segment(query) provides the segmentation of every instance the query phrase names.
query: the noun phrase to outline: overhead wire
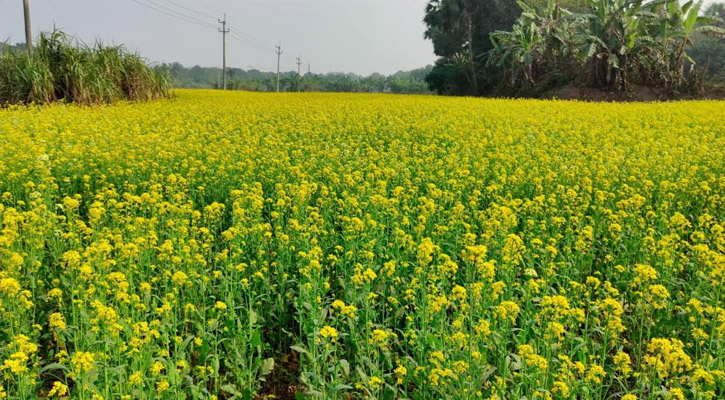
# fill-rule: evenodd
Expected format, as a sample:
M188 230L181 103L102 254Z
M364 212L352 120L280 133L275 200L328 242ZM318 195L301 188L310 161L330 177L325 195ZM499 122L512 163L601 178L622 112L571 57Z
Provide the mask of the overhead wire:
M261 40L255 37L254 36L232 27L229 28L234 31L239 35L243 37L247 40L255 42L261 45L269 47L273 47L274 45L264 40Z
M216 25L189 15L182 12L165 6L153 0L131 0L138 4L171 17L187 22L211 28L217 28ZM271 45L249 34L230 26L230 34L236 39L258 49L271 51ZM171 0L164 0L176 6L209 18L215 18L209 14L194 10Z
M249 39L243 36L237 31L231 28L230 29L230 35L235 39L257 49L265 51L274 51L271 47L266 46L263 44Z
M161 4L155 0L130 0L135 3L142 6L178 20L204 27L217 29L216 25L200 18L216 19L213 15L185 6L173 0L163 0L172 5L191 13L197 14L195 16ZM228 24L230 36L236 40L247 45L262 51L273 52L272 45L251 35L233 27ZM1 5L5 0L0 0Z
M183 5L171 0L163 0L165 1L176 6L198 15L202 16L216 20L218 16L214 16L210 14L200 11L191 8Z
M206 25L210 27L216 27L217 24L201 20L197 17L191 16L172 8L159 4L157 0L142 0L153 4L156 6L178 15L196 22L196 23Z
M216 28L216 26L210 23L199 20L154 2L153 0L146 0L149 4L143 2L139 0L130 0L135 3L158 12L177 19L186 22L210 28ZM165 10L169 10L171 11L163 11Z

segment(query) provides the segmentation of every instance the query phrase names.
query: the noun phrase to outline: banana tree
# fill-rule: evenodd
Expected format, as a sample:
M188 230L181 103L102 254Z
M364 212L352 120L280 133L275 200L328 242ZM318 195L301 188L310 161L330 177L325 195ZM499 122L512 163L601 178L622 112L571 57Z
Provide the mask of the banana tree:
M558 65L560 56L568 54L570 39L570 25L568 20L572 14L567 10L563 9L553 0L548 0L548 5L541 16L535 8L522 1L517 2L523 11L511 31L495 31L490 37L493 47L490 53L489 62L493 62L498 66L506 66L510 72L511 83L515 85L518 78L522 78L523 82L533 85L537 78L537 71L545 63L554 68Z
M635 48L639 34L640 13L643 0L590 0L591 13L580 15L579 32L574 36L580 47L584 63L589 66L589 81L591 85L601 88L611 88L620 83L625 91L629 82L628 70L629 66L629 58Z
M518 2L523 12L511 31L497 31L491 34L491 40L493 47L488 61L498 66L506 67L509 71L509 77L513 86L521 83L516 81L521 77L525 83L535 84L535 64L543 52L543 40L537 24L539 18L534 9L522 2Z
M588 0L588 12L572 14L559 9L554 0L550 0L545 16L538 14L534 8L519 2L523 12L510 32L497 31L490 37L494 46L490 59L505 67L516 85L518 77L533 85L544 71L570 65L583 72L589 86L594 88L627 90L632 82L661 88L669 91L689 88L684 69L686 64L694 65L694 60L686 53L695 32L725 37L725 29L711 24L718 19L700 15L702 0L692 0L683 4L676 0L655 0L644 3L645 0Z
M689 62L692 70L695 65L695 61L686 53L686 49L692 44L692 37L695 32L713 35L725 35L725 30L710 24L718 21L711 17L700 16L700 12L703 2L702 0L695 3L690 1L681 6L678 1L672 0L668 5L674 26L674 36L677 40L675 45L676 47L674 52L675 62L675 66L680 82L684 79L684 71L685 61Z

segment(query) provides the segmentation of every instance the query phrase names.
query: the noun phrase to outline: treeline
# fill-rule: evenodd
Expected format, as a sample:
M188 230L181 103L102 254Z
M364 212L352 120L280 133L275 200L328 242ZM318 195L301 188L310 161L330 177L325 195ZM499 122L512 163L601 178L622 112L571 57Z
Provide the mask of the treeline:
M75 41L60 31L41 34L32 54L28 53L26 45L10 46L4 43L0 49L0 106L8 104L48 103L55 101L64 101L87 105L108 103L120 100L142 101L168 97L170 88L169 80L166 75L149 67L140 56L130 53L120 46L105 46L100 43L90 46Z
M442 94L469 95L542 96L558 88L569 86L624 93L643 87L654 89L663 96L699 95L725 81L725 31L722 20L725 15L723 4L713 4L703 12L702 1L681 3L676 0L429 0L424 21L427 26L426 37L432 41L438 60L426 80L432 90Z
M373 74L364 76L348 73L332 73L320 74L304 73L300 76L295 72L285 72L280 74L280 91L293 92L380 92L417 94L430 93L425 78L433 67L429 66L424 68L408 71L401 71L391 75ZM171 63L154 67L157 71L167 73L171 78L172 83L175 87L188 88L219 88L221 79L221 68L195 66L188 68L178 63ZM262 91L276 91L277 83L277 76L275 72L265 72L254 69L245 70L237 68L227 68L227 88L233 90Z

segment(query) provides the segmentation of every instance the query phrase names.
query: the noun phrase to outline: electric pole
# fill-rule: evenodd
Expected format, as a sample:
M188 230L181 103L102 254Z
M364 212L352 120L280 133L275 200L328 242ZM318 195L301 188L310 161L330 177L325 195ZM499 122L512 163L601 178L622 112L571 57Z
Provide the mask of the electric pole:
M223 65L222 72L223 90L227 90L226 67L226 35L230 30L226 28L226 15L224 12L224 19L217 20L223 27L218 31L222 33L223 43Z
M280 57L282 53L281 48L281 43L278 43L278 45L276 45L276 52L278 60L277 61L277 84L276 91L279 92L280 90Z
M25 27L26 43L27 49L29 54L32 55L33 53L32 39L32 35L30 21L30 17L29 0L23 0L24 16Z
M302 91L301 90L300 85L301 87L301 64L302 64L300 56L298 56L296 60L297 60L296 63L298 68L298 72L297 81L298 79L297 86L298 92Z
M308 69L307 67L307 73L308 75L312 73L311 72L310 64L308 61L308 67L307 65Z

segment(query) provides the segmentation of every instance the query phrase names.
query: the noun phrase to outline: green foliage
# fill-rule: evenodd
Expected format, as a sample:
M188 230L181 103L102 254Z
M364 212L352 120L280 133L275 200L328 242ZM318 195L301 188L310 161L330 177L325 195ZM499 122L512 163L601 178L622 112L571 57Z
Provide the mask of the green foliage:
M410 71L401 71L388 76L376 73L366 76L362 76L349 73L305 74L298 76L296 72L282 72L280 78L280 90L288 92L381 92L419 94L428 93L428 88L425 82L425 77L433 67L430 66ZM219 88L219 83L221 76L221 68L196 66L187 68L178 63L159 65L156 70L168 74L171 78L172 86L184 88ZM273 72L264 72L254 69L244 70L237 68L228 68L227 73L227 88L231 90L260 91L275 91L277 75Z
M426 80L431 89L441 94L474 95L482 94L491 88L496 81L496 73L487 68L487 52L493 48L488 35L497 30L509 29L521 12L515 0L430 0L427 5L424 20L426 27L425 37L432 41L435 54L440 57Z
M0 103L9 104L47 103L58 100L62 100L87 105L108 103L124 99L136 101L152 100L169 96L169 81L165 74L153 70L137 55L129 53L121 46L105 46L98 42L93 47L72 42L67 35L58 30L48 34L41 34L37 47L32 55L4 46L3 53L0 57Z
M426 82L431 90L439 94L465 94L469 93L470 82L466 74L466 70L465 65L443 58L439 58L431 71L425 78Z
M547 80L552 71L567 71L571 81L594 88L626 91L631 83L658 88L667 93L697 93L702 91L701 80L703 74L694 69L698 63L687 52L696 35L723 36L725 30L713 23L719 20L713 16L700 16L702 1L681 4L676 0L655 0L646 3L642 0L589 0L585 10L574 12L561 8L557 2L550 0L545 10L519 3L524 11L511 30L494 32L491 36L494 46L489 61L506 70L506 85L513 88L534 87Z
M692 45L688 48L688 53L697 65L701 65L708 70L710 77L714 82L725 83L725 39L716 35L710 35L696 32L692 38ZM713 25L720 28L725 28L725 3L714 3L708 8L704 14L707 17L719 19Z

